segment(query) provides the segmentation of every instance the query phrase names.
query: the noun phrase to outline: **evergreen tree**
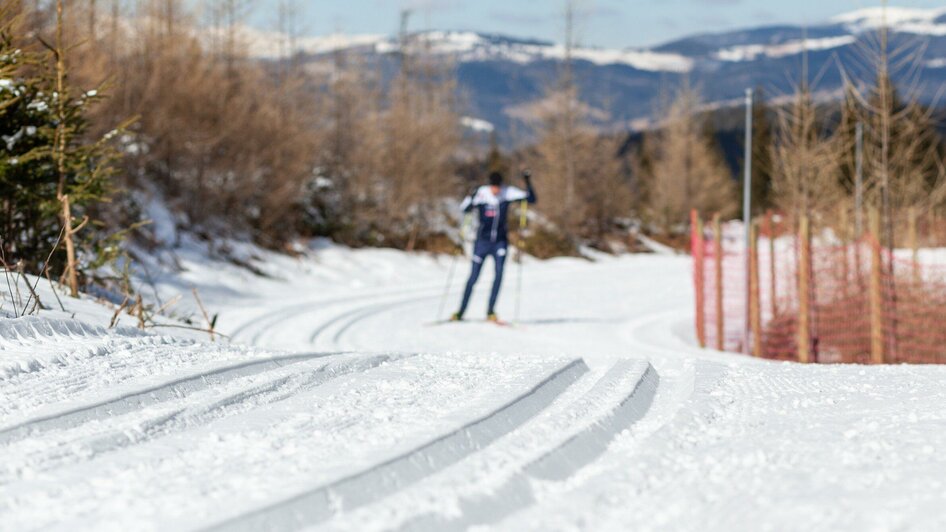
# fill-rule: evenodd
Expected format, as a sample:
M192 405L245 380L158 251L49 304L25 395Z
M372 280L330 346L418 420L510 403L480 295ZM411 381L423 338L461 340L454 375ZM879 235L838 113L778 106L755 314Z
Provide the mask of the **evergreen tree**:
M90 143L85 137L90 124L87 117L91 107L101 98L98 90L83 91L70 86L65 68L65 50L61 30L63 4L59 2L59 27L55 44L42 41L47 51L41 52L25 45L19 31L18 19L5 13L0 19L5 21L0 29L0 80L0 138L0 194L3 198L3 219L0 228L4 255L8 262L23 261L25 270L40 275L51 252L57 250L48 266L63 273L73 295L77 295L79 272L97 262L96 253L92 252L97 237L78 238L79 232L89 223L93 208L108 198L110 178L117 153L110 144L113 133ZM65 248L60 247L61 243L71 244Z
M48 152L54 143L55 131L54 103L51 91L44 91L41 79L31 73L42 60L42 55L25 47L19 38L20 17L7 6L0 13L0 92L0 196L2 203L2 219L0 223L0 237L4 259L11 265L22 260L27 271L35 272L40 269L44 256L54 244L60 229L56 215L58 211L55 196L57 180L56 168Z

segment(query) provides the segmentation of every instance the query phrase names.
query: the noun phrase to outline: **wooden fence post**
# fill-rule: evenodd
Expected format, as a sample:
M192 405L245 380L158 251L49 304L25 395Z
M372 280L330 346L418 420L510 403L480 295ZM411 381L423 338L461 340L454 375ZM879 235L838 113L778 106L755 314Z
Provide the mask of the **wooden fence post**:
M703 223L698 213L694 208L691 212L692 250L694 265L694 276L696 309L696 331L697 339L701 348L706 348L705 307L705 244Z
M750 325L752 336L752 355L758 357L762 356L762 341L760 285L759 256L758 246L759 234L758 223L752 220L750 230L750 295L749 299Z
M918 213L915 207L908 208L908 243L912 253L912 270L913 282L915 286L919 284L920 280L919 260L918 253L919 249L917 223Z
M839 280L842 287L844 296L849 297L851 292L850 287L850 260L849 245L854 239L850 236L854 231L850 230L850 225L847 207L843 202L839 206L839 232L838 236L841 242L841 247L840 252L842 269Z
M929 247L936 247L938 243L938 239L936 239L936 225L935 212L931 208L927 214L927 229L924 244Z
M854 248L853 252L854 268L854 290L858 293L862 293L866 289L863 272L864 268L863 259L863 246L865 242L870 243L870 237L864 233L864 228L861 226L861 233L857 235L855 229L853 239ZM867 232L871 230L868 223Z
M715 276L716 334L717 338L716 345L717 350L721 351L725 350L725 317L724 300L723 267L723 256L724 252L722 240L722 235L720 214L716 213L713 218L714 257L715 261Z
M799 232L798 236L800 245L798 272L798 293L799 299L797 340L798 354L798 361L802 363L809 363L811 359L811 342L810 329L811 303L810 298L811 270L810 228L807 214L803 214L799 221Z
M773 220L773 213L770 209L766 215L766 231L768 239L769 256L770 292L771 319L775 319L777 315L777 277L776 262L775 239L775 232Z
M885 360L884 346L883 315L883 303L882 282L883 268L880 238L880 216L876 208L872 208L869 213L871 257L870 294L871 364L883 364Z

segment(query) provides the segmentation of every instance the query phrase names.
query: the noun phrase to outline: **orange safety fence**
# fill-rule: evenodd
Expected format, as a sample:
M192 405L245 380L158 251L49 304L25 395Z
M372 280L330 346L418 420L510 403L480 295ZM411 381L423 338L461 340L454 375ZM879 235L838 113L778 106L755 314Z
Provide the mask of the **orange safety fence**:
M937 257L936 250L918 254L906 249L892 253L882 247L871 234L848 244L774 227L770 217L760 228L747 251L742 224L703 224L694 212L692 243L696 297L696 333L701 344L709 348L737 352L747 351L764 358L829 363L946 363L946 249Z

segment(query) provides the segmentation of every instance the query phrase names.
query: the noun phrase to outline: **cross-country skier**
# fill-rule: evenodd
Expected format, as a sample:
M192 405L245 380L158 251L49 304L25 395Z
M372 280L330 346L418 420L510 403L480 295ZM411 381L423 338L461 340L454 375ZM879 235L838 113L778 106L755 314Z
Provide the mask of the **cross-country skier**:
M467 283L459 311L452 316L452 321L461 321L466 311L472 292L481 272L486 257L492 257L495 264L495 277L490 296L487 317L488 321L499 322L495 309L501 286L508 245L508 211L511 203L524 200L531 204L536 203L536 196L531 181L531 174L525 170L522 174L526 187L526 192L514 186L505 186L503 175L496 171L489 175L489 185L479 187L463 201L461 207L465 213L477 208L479 217L479 227L473 253L472 270Z

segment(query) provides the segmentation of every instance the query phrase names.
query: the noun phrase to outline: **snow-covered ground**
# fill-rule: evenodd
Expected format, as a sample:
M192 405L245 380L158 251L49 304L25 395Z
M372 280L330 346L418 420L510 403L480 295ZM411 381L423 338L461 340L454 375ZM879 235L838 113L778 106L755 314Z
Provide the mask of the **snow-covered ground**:
M200 246L186 239L172 260L182 268L175 274L152 263L143 291L162 304L181 292L188 297L170 308L176 316L198 315L189 291L194 286L230 341L210 343L205 334L169 328L138 331L129 315L109 330L113 310L88 299L31 317L0 321L0 530L170 530L209 529L443 530L485 525L502 529L667 530L897 530L946 528L946 369L935 367L819 367L767 362L696 349L692 344L690 264L686 256L648 255L525 262L519 326L501 327L481 322L489 274L474 299L469 323L430 325L454 308L468 264L458 263L447 308L438 313L452 259L384 250L353 250L316 242L296 259L234 244L226 253L259 272L223 261L209 262ZM499 314L515 318L518 269L511 264ZM45 305L59 308L46 282L37 285ZM0 282L5 314L12 310L5 282Z

